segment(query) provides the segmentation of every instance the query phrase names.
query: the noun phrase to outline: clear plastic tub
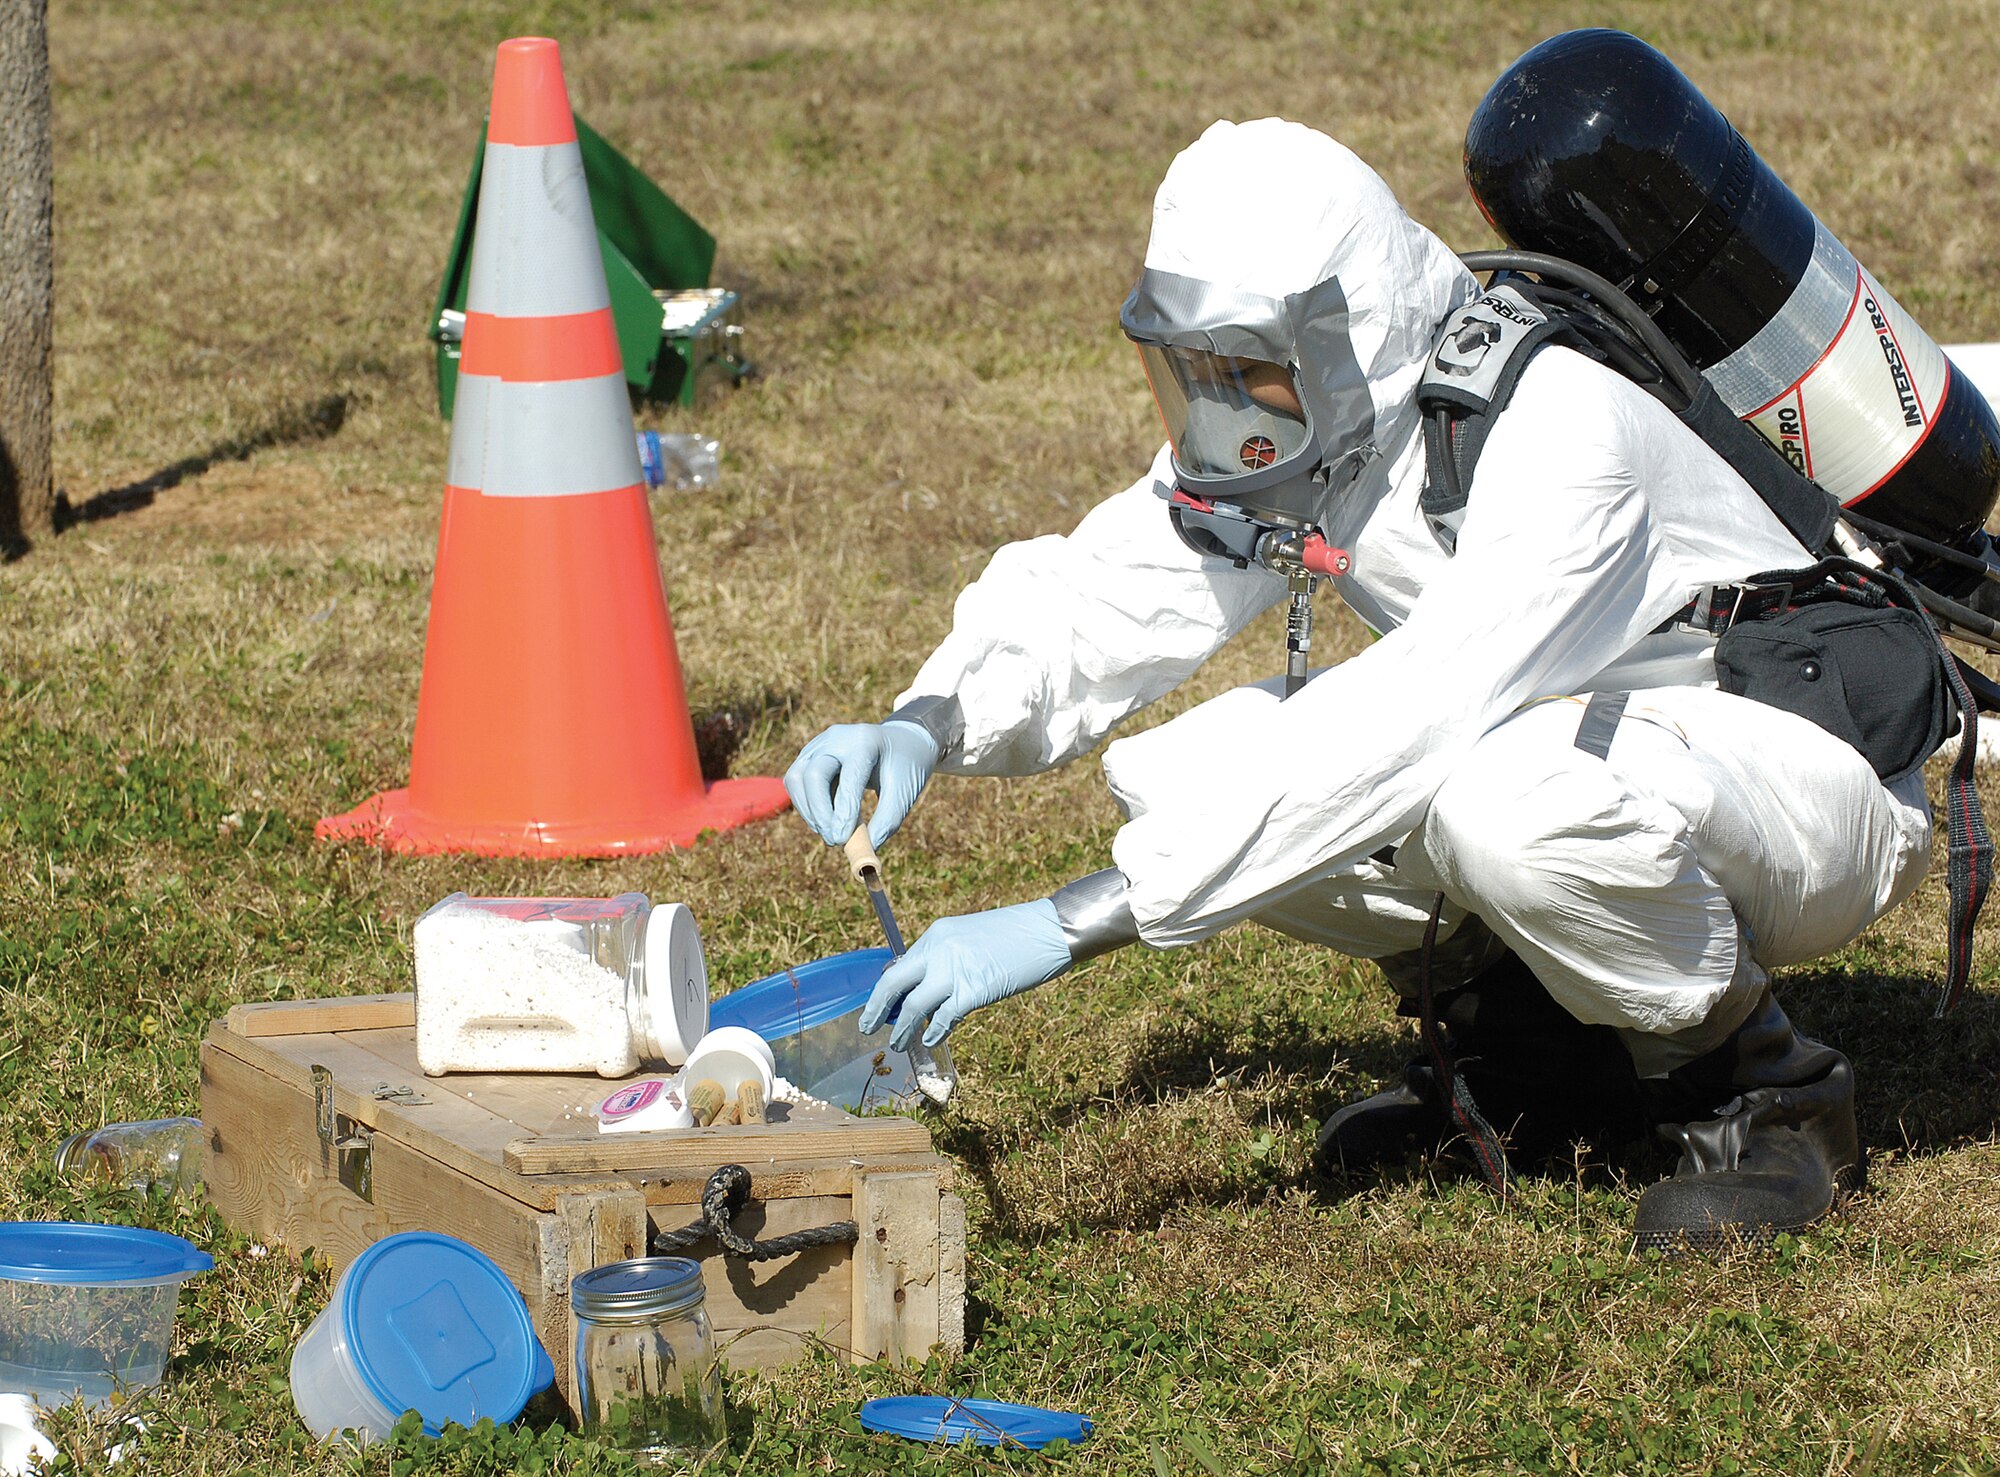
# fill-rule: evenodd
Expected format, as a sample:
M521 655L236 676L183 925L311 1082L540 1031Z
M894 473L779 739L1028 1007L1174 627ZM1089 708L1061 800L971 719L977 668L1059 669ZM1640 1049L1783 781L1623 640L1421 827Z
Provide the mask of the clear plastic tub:
M710 1010L710 1029L730 1025L746 1027L764 1038L772 1049L777 1073L812 1096L852 1111L913 1105L936 1091L926 1092L919 1082L919 1062L889 1047L887 1029L863 1036L857 1023L871 990L893 957L886 947L840 953L758 980L715 1001ZM946 1082L953 1080L949 1052L941 1045L931 1051L936 1076Z
M388 1439L400 1414L373 1393L361 1376L355 1351L344 1335L343 1322L332 1305L315 1318L296 1347L289 1371L291 1392L302 1422L321 1440L349 1430L361 1445Z
M92 1405L108 1404L116 1394L159 1384L170 1352L179 1284L213 1267L211 1258L180 1237L121 1226L57 1222L0 1223L0 1390L24 1393L51 1408L78 1397Z
M484 1416L501 1425L517 1417L531 1396L552 1382L553 1368L539 1343L522 1297L490 1258L456 1237L411 1231L382 1239L363 1251L338 1277L331 1298L295 1347L289 1373L293 1401L304 1424L322 1441L350 1431L359 1445L387 1439L404 1409L417 1410L428 1435L439 1435L448 1422L471 1426Z

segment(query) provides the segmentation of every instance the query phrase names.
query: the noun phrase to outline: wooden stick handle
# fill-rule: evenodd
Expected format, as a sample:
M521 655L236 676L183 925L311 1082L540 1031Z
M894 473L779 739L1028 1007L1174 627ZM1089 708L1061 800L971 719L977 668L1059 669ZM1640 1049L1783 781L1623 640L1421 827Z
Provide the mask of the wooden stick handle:
M864 880L863 871L873 869L879 877L881 873L879 858L869 839L866 823L859 824L845 844L844 850L849 862L851 871L856 880Z

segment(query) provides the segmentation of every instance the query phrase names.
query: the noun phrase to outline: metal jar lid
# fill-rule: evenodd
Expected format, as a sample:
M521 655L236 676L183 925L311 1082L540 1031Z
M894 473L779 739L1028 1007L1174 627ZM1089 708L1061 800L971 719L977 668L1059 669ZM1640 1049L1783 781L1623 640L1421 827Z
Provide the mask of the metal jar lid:
M578 1317L601 1323L636 1323L651 1322L686 1314L702 1307L705 1289L699 1263L684 1257L641 1257L593 1268L572 1280L571 1304Z

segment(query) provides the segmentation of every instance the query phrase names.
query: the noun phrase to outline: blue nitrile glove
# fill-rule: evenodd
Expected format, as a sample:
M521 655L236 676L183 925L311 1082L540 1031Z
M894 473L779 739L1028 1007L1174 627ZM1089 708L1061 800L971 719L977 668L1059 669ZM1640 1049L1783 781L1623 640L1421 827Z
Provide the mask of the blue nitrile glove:
M798 814L830 845L844 845L859 823L864 791L873 788L880 794L867 828L871 844L879 848L899 828L939 762L939 744L925 728L907 721L891 720L878 724L833 725L808 743L788 770L783 781Z
M905 1051L926 1017L931 1021L922 1038L925 1045L935 1047L966 1014L1046 982L1069 968L1073 958L1054 903L1046 898L980 913L941 919L931 926L905 955L889 964L860 1015L859 1028L870 1034L893 1014L892 1047Z

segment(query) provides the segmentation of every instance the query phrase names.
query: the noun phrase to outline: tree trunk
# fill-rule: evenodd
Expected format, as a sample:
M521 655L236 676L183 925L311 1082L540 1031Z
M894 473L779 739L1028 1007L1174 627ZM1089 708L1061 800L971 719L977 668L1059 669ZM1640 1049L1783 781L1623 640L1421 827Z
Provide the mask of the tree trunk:
M52 533L55 504L52 453L53 184L50 77L47 38L47 0L0 0L0 554L15 552L34 539Z

